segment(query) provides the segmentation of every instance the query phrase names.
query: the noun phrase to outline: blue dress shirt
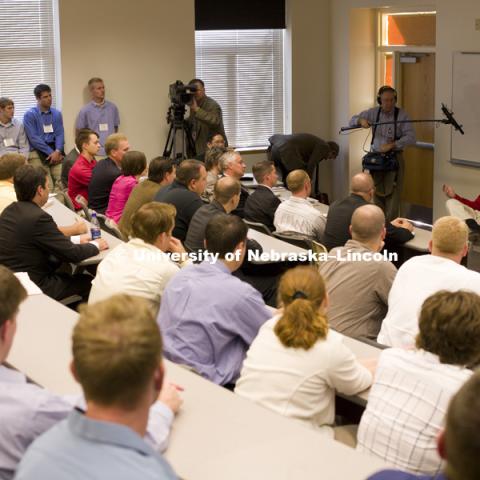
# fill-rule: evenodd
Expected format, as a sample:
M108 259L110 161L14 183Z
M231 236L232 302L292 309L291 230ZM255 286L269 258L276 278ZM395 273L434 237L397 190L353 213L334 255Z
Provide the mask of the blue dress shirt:
M23 124L32 150L37 150L48 156L55 150L63 151L64 147L64 131L62 115L60 111L54 108L50 108L48 112L43 112L37 107L33 107L24 114ZM52 125L53 129L53 133L44 133L44 126Z
M175 480L177 477L165 459L151 448L139 435L127 426L109 422L97 421L89 418L79 411L75 410L69 414L68 418L59 423L36 440L27 451L19 465L15 478L19 480L41 479L56 480L103 480L107 479L124 480L144 479Z
M53 426L67 417L75 405L84 406L84 400L80 395L59 396L32 383L28 383L24 374L15 370L0 365L0 480L11 480L18 463L31 443L38 437ZM170 429L174 416L172 411L160 401L151 406L145 441L158 451L163 451L167 448Z
M170 280L163 294L157 321L160 327L164 341L164 355L174 363L187 364L209 380L222 385L235 382L239 375L246 352L262 324L271 317L259 292L246 283L231 275L230 271L222 261L211 263L207 260L199 264L185 267Z
M442 473L434 476L428 475L418 475L397 470L383 470L369 477L367 480L448 480Z

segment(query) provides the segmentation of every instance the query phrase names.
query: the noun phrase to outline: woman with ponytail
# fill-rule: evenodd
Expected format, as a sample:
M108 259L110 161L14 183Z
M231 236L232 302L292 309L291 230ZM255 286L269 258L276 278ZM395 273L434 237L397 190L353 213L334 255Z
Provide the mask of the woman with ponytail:
M333 430L335 414L335 391L348 395L353 395L368 388L372 382L372 373L358 362L353 354L344 344L341 335L334 331L329 330L326 315L328 300L324 282L318 270L311 267L302 266L287 271L281 279L278 290L278 302L281 309L277 315L263 325L247 353L235 392L283 415L291 417L310 425L333 437Z

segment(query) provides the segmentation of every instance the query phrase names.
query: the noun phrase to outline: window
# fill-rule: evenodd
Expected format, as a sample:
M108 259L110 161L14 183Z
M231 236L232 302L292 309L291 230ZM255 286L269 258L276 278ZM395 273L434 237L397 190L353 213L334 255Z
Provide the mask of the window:
M10 97L15 103L15 114L16 118L22 118L25 111L35 104L33 89L38 83L45 83L51 86L55 102L57 98L56 91L55 46L54 40L56 27L54 9L56 5L56 0L0 0L0 96Z
M230 146L238 148L258 148L268 145L268 137L275 133L284 133L284 88L283 61L284 29L271 29L269 30L223 30L197 31L195 35L196 55L196 76L204 81L207 95L215 99L222 107L224 125Z

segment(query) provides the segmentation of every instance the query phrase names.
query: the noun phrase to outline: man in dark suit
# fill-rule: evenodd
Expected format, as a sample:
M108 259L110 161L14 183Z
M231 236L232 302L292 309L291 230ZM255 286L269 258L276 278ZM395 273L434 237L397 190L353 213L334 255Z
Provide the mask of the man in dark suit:
M206 187L207 172L203 163L197 160L184 160L178 167L176 171L176 179L169 185L160 189L153 199L156 201L171 204L175 206L177 212L175 220L175 226L173 230L173 236L183 242L185 240L191 219L197 210L204 205L200 196L204 191Z
M101 239L82 244L75 244L60 231L52 217L41 208L48 201L49 191L46 172L42 168L29 165L25 165L17 169L14 178L14 186L18 201L11 204L5 209L0 217L0 263L17 272L27 272L32 281L36 283L45 294L57 300L63 299L76 294L87 300L92 277L82 274L73 275L56 271L63 262L76 263L95 255L101 250L108 248L107 242Z
M368 173L361 173L352 177L350 190L351 192L349 196L332 204L329 209L326 224L324 235L324 244L328 250L337 247L342 246L351 238L349 230L353 213L360 206L372 203L374 193L375 189L373 179ZM413 230L413 225L405 219L398 218L390 222L386 222L386 228L385 247L388 249L402 244L412 239L414 235Z
M272 188L276 185L278 178L276 170L273 162L267 161L262 161L255 164L252 169L254 177L258 185L254 192L247 198L245 206L245 219L254 222L259 222L265 225L272 231L275 229L273 220L277 208L281 202L273 193Z

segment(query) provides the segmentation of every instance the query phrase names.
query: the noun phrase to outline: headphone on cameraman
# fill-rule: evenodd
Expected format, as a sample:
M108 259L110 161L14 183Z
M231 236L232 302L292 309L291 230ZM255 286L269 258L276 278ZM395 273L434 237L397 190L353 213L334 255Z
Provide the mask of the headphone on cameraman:
M385 86L380 87L377 94L377 102L380 106L381 104L381 95L386 92L391 92L394 94L395 104L397 101L397 91L392 87L388 85L383 85Z

